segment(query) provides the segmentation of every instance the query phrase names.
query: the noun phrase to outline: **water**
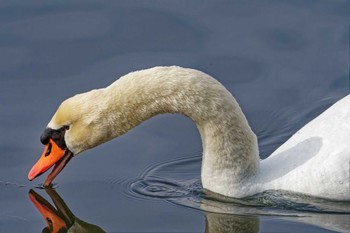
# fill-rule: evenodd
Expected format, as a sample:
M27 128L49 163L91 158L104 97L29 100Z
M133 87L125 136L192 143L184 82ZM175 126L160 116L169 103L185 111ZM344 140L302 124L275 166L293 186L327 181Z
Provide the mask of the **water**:
M261 157L265 158L302 126L349 92L349 3L345 1L321 1L317 3L300 1L197 1L86 1L82 3L67 1L1 1L0 6L0 104L1 108L0 161L0 232L40 232L52 223L44 218L37 207L47 208L66 227L91 229L95 232L332 232L349 232L349 204L322 200L286 193L267 193L241 200L223 199L203 192L199 179L201 143L196 127L189 119L178 115L156 116L122 137L86 152L74 159L55 180L54 190L48 191L39 188L46 174L32 182L26 180L28 171L44 150L38 138L61 101L75 94L108 85L118 77L131 71L158 65L178 65L195 68L207 72L224 84L236 97L259 139ZM42 201L34 204L32 195Z
M350 214L350 202L343 202L327 200L285 191L277 191L271 190L241 199L229 198L212 193L204 192L199 178L192 178L200 176L200 167L201 157L191 157L168 162L158 165L149 169L136 180L128 181L128 187L124 188L125 192L136 197L145 198L150 197L164 199L182 205L199 209L203 209L203 203L213 202L220 207L214 211L220 213L224 212L221 205L237 205L243 208L248 206L247 213L263 214L268 215L279 212L285 215L295 214L296 212L289 213L287 210L303 212L331 213L346 214ZM248 207L262 207L254 210Z
M128 182L128 186L123 190L128 194L140 198L150 198L163 199L174 204L206 211L207 221L213 213L219 213L224 220L229 226L239 215L248 216L248 220L240 219L244 222L249 222L249 217L254 216L272 216L276 218L289 219L293 221L308 222L323 228L345 232L350 229L350 202L341 202L312 197L295 193L271 190L241 199L228 198L212 193L208 193L203 190L199 179L192 179L189 177L198 177L200 169L200 157L193 157L173 161L161 164L148 170L136 180ZM246 232L247 229L243 229L236 232ZM212 231L217 232L217 228Z

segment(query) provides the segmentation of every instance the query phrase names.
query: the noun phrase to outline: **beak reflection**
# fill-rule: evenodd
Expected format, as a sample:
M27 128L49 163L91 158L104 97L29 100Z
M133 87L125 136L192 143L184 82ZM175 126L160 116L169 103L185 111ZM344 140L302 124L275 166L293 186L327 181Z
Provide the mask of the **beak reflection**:
M32 189L29 192L29 198L45 220L46 226L42 232L47 233L106 233L100 227L83 221L77 218L68 207L64 201L54 189L45 189L46 192L51 199L53 204L52 204ZM259 222L257 217L252 217L248 218L240 216L211 213L205 213L206 227L206 233L247 233L245 232L256 233L259 231Z
M275 216L276 219L282 219L295 222L300 222L313 225L323 229L327 229L338 232L348 232L350 225L350 215L347 213L327 213L305 212L288 212L275 211L274 209L266 210L262 208L254 206L250 207L227 203L209 199L201 199L200 208L203 211L205 219L205 233L257 233L266 229L260 229L260 216ZM50 202L31 189L29 192L29 198L45 220L46 226L42 232L47 233L105 233L104 230L97 226L83 221L76 217L56 191L53 189L45 189L46 193L51 198ZM349 207L343 203L339 203L343 206Z
M79 233L106 233L101 228L95 225L87 223L77 218L70 210L63 200L54 189L45 189L46 192L50 197L54 205L41 196L32 189L29 192L29 198L40 213L43 217L47 225L42 232L49 233L62 233L66 232Z

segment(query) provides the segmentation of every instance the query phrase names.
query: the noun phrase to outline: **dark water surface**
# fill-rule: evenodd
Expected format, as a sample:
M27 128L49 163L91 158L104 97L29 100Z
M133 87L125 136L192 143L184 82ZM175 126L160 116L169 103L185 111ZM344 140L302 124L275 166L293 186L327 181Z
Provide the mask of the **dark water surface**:
M81 233L83 229L95 232L315 232L350 232L349 203L338 203L309 199L300 202L299 197L291 196L291 205L278 203L279 197L260 196L252 200L220 201L203 193L200 183L201 141L195 125L187 118L177 115L166 115L153 118L121 137L84 153L73 159L55 181L55 190L37 189L47 174L31 182L27 181L27 173L43 151L39 137L60 102L74 94L109 85L117 78L131 71L159 65L177 65L199 69L215 77L227 87L238 100L259 140L261 158L266 157L302 126L349 92L349 37L350 1L184 1L14 1L0 1L0 103L1 107L0 182L0 232L41 232L44 227L63 226ZM52 218L45 222L41 214Z

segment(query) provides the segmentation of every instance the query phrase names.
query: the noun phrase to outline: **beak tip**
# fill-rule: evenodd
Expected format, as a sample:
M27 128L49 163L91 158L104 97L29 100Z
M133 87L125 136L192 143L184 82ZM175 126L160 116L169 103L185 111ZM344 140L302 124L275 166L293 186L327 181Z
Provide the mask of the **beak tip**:
M37 173L39 173L37 171L32 168L28 174L28 176L27 177L29 181L31 181L35 179L38 175Z
M28 178L29 181L31 181L35 178L31 176L30 177L30 173L27 178Z

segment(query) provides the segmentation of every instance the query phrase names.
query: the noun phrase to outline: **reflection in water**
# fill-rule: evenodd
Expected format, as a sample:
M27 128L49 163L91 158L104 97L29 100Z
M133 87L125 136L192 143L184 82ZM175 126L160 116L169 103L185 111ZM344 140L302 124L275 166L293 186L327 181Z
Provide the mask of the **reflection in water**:
M213 213L206 213L206 233L255 233L259 232L259 221L257 217L255 217L232 215Z
M257 216L274 216L277 218L295 222L299 222L325 229L337 232L350 232L350 213L320 212L313 212L285 210L264 207L241 205L237 203L219 201L207 198L202 200L198 207L202 210L212 213L207 217L209 223L213 225L217 225L216 229L218 229L221 222L221 227L219 232L258 232L259 221ZM344 209L349 206L344 203Z
M72 233L102 233L106 232L99 227L95 225L87 223L77 218L70 210L63 200L54 189L46 189L47 194L48 194L54 203L55 207L51 205L51 203L46 200L41 196L31 189L29 192L29 197L32 202L36 207L46 221L47 227L44 228L42 232L45 233L63 233L67 232Z
M202 187L199 179L192 178L198 176L200 167L200 157L197 157L185 158L159 164L145 171L139 179L131 181L125 191L127 195L142 198L152 198L163 199L175 204L201 210L206 212L206 218L207 222L206 227L207 232L258 232L259 220L257 216L271 216L293 222L300 222L326 229L339 232L350 232L350 202L344 202L322 199L290 192L273 191L269 191L245 198L241 199L228 198L204 191Z
M30 199L39 211L45 220L47 225L42 232L47 233L101 233L106 231L95 225L87 223L77 218L70 210L63 200L55 190L51 189L47 189L45 190L52 200L55 206L52 206L50 202L45 199L33 190L29 190L29 197ZM213 213L207 212L209 213L205 213L206 225L205 233L224 233L228 232L237 233L257 233L259 229L259 221L257 217L243 216Z
M206 223L205 228L206 233L259 233L259 216L273 215L278 218L310 224L323 228L339 232L348 232L350 228L350 214L344 214L303 212L293 211L289 212L262 208L263 207L240 205L237 203L224 202L208 198L199 198L196 203L189 197L184 199L171 199L170 201L176 204L184 205L204 211ZM33 190L29 190L29 197L46 221L47 227L44 228L43 232L48 233L101 233L106 231L95 225L87 223L77 218L70 210L63 200L54 189L47 189L45 190L52 200L54 204L54 206ZM184 202L191 202L191 204Z

